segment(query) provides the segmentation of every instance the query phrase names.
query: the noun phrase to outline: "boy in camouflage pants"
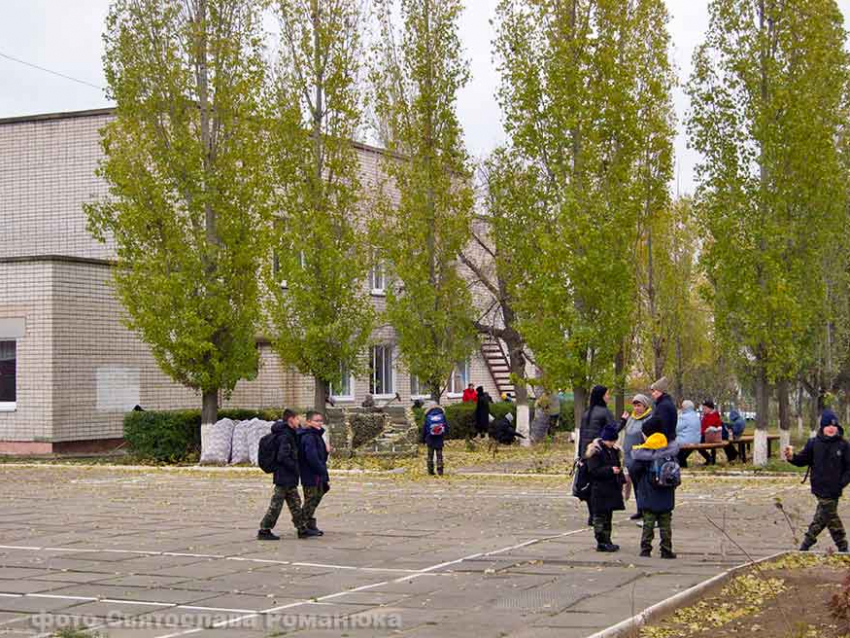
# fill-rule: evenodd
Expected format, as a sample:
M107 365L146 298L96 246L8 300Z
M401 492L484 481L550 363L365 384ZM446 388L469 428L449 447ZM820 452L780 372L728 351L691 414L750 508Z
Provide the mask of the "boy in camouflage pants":
M784 452L786 460L797 466L810 468L811 486L812 493L816 496L818 503L815 515L804 537L800 550L807 551L817 542L817 538L824 528L828 529L839 552L848 552L848 543L844 527L838 513L839 500L845 487L850 483L850 444L843 437L843 431L835 414L830 410L825 410L822 415L819 430L816 436L810 439L803 450L795 455L790 445Z

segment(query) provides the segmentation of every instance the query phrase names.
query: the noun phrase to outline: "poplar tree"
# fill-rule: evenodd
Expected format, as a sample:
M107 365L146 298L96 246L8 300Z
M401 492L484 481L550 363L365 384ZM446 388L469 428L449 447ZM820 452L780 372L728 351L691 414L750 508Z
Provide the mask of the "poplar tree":
M433 400L439 401L454 366L468 357L476 347L472 300L468 287L458 270L459 255L469 241L473 201L471 172L456 112L456 97L469 78L468 64L463 58L457 27L462 8L461 0L400 0L398 5L390 0L375 0L382 33L372 77L374 109L391 155L382 165L389 179L376 198L377 219L374 232L393 281L387 294L386 316L396 333L401 356L408 369L427 387Z
M268 130L270 173L274 187L274 210L278 216L273 231L274 262L267 271L270 293L268 311L273 327L272 347L284 362L313 377L315 385L314 407L323 412L332 385L343 383L342 375L357 374L362 368L362 354L374 325L374 310L365 285L369 265L358 153L352 141L361 123L361 106L358 96L363 50L361 40L361 0L278 0L277 7L282 36L275 81L269 97Z
M570 0L555 3L542 0L501 0L498 7L496 50L503 82L498 93L512 152L534 177L536 219L526 231L534 234L534 247L524 255L529 277L518 305L522 310L521 330L545 373L557 386L574 388L576 425L580 420L590 385L616 377L622 382L627 366L625 356L634 321L636 253L642 223L667 204L666 185L670 178L673 130L670 101L674 78L668 55L667 13L662 0Z
M257 336L260 326L258 273L261 265L265 194L260 129L260 101L265 72L262 54L261 16L256 2L245 0L115 0L106 20L104 65L109 97L116 102L114 118L101 130L104 156L98 171L109 187L107 198L86 207L90 231L99 240L113 244L118 262L113 272L116 292L126 311L126 323L148 345L161 369L172 379L202 393L202 423L213 423L217 416L219 390L229 394L240 379L253 379L258 371Z
M704 43L695 52L693 73L688 86L692 107L689 123L690 142L705 158L698 167L698 212L708 239L703 260L712 286L712 300L718 338L741 373L755 381L757 408L755 464L767 462L767 426L770 383L795 377L812 342L810 327L819 324L827 298L820 254L833 235L841 230L846 205L845 180L839 145L844 125L843 101L847 90L847 59L842 15L834 0L712 0L709 6L710 23Z

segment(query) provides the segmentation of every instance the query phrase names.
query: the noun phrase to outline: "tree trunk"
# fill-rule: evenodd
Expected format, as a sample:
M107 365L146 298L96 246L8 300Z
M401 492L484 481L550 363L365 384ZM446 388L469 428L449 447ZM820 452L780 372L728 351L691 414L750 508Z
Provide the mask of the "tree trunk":
M528 402L528 390L524 380L526 362L522 350L522 341L516 342L512 339L505 341L508 347L510 371L514 382L515 397L517 410L516 430L526 438L520 439L520 445L526 447L531 445L530 434L530 418Z
M615 414L618 418L625 411L625 381L624 377L625 357L624 348L622 344L615 357L615 374L616 384L615 407Z
M574 401L574 429L575 455L577 459L579 455L579 446L581 421L585 410L588 397L586 388L582 387L573 387Z
M820 410L821 401L818 390L814 389L811 394L810 403L810 436L812 437L816 436L819 428Z
M202 425L208 425L213 424L217 421L218 403L218 390L208 390L203 392L202 397Z
M314 377L314 404L313 409L323 415L323 417L326 416L326 406L329 395L329 384L321 379Z
M788 382L785 379L777 384L777 389L779 412L780 440L779 451L784 450L790 443L791 414L790 414Z
M756 402L757 406L755 439L754 444L753 463L757 466L764 466L767 462L767 437L769 396L767 378L767 374L763 363L759 363L756 381Z
M803 401L803 389L802 385L798 383L795 405L798 437L802 439L804 430Z

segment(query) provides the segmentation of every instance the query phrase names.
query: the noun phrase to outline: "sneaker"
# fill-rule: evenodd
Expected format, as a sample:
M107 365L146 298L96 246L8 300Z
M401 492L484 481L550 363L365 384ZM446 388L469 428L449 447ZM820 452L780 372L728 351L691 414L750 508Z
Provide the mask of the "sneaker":
M274 534L269 530L260 529L257 534L257 540L263 540L276 541L280 539L280 537Z
M675 559L678 557L677 556L674 552L666 550L662 550L661 553L661 558L664 559Z
M804 540L800 546L799 551L806 552L810 550L810 549L814 544L814 542L811 542L807 540Z
M836 545L838 553L847 553L848 551L848 544L849 543L846 542L839 544Z
M299 539L304 539L321 536L318 530L314 530L307 528L302 530L298 530L297 535Z
M639 512L637 512L629 517L629 520L635 521L638 520L642 520L643 515Z
M651 557L651 550L641 550L640 554L640 557L649 558Z
M597 546L596 551L599 552L611 553L619 551L619 546L609 543L599 543Z
M315 523L310 523L312 524L308 524L307 529L315 533L315 535L319 536L323 536L324 532L318 528L317 527Z

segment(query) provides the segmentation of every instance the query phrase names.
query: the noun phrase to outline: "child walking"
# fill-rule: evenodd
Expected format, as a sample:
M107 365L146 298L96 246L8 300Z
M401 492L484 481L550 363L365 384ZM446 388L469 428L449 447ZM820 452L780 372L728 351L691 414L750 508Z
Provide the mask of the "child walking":
M617 446L618 432L614 425L607 425L602 429L600 438L593 441L587 448L586 457L587 470L591 485L590 506L598 552L615 552L619 550L619 546L611 542L613 512L625 509L622 490L625 480L622 470L619 447Z
M448 427L446 415L443 409L436 402L430 401L424 405L425 414L421 441L426 444L428 449L427 464L428 474L433 476L435 472L435 456L436 458L436 470L438 475L442 476L444 472L444 462L443 458L444 440Z
M800 547L800 551L807 551L817 542L817 538L824 528L828 528L831 536L839 552L848 552L848 544L844 527L838 513L838 506L843 490L850 482L850 444L843 437L843 431L834 412L826 409L822 415L818 434L809 440L801 452L794 454L790 445L784 452L786 460L798 467L810 467L811 491L817 499L817 510Z

